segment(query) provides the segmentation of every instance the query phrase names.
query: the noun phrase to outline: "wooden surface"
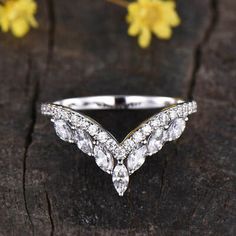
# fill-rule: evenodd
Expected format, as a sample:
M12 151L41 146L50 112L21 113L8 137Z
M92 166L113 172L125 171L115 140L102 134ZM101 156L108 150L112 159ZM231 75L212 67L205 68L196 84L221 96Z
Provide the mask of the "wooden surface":
M0 35L0 194L0 235L15 235L19 236L38 235L168 235L236 235L236 178L235 139L236 43L236 0L177 0L183 24L174 32L174 38L168 42L153 40L152 46L147 50L141 50L136 44L136 39L129 38L126 33L127 27L124 22L125 10L101 0L97 1L87 0L68 1L60 0L41 0L39 6L39 14L40 28L21 40L17 40L9 35ZM185 133L178 142L166 145L162 151L148 159L142 168L131 177L129 188L123 198L119 197L113 187L110 177L98 168L93 159L84 155L73 145L62 142L56 137L49 120L39 114L39 106L42 101L52 101L61 98L99 94L142 94L193 97L199 102L199 112L191 117ZM113 112L93 112L93 116L120 139L150 113Z

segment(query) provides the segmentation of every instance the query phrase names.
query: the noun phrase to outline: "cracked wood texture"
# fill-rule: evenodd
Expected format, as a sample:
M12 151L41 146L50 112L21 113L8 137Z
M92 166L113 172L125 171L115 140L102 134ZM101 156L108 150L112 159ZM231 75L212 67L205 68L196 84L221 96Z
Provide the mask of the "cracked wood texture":
M141 50L136 44L136 39L129 38L126 33L127 27L124 21L125 13L123 9L103 1L79 0L71 2L60 0L39 1L39 15L40 28L21 40L17 40L10 36L1 34L0 55L0 132L1 136L0 145L0 235L113 235L236 235L236 197L235 123L236 31L236 2L232 0L177 0L178 7L182 20L182 25L175 30L173 38L167 42L153 40L152 46L146 50ZM39 106L41 102L76 96L98 95L100 94L140 94L178 96L188 98L194 97L199 103L199 112L191 117L184 135L178 142L166 145L161 152L149 158L139 171L131 176L129 188L122 198L117 195L112 184L111 177L100 170L92 159L82 154L75 146L61 141L57 138L49 120L39 114ZM120 140L129 130L153 112L107 112L89 112Z

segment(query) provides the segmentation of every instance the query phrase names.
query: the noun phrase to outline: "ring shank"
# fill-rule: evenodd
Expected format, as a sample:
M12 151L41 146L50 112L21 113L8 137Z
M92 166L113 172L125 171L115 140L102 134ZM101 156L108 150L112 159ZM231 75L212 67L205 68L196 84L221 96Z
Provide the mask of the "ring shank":
M184 103L184 100L177 98L170 97L154 96L146 96L120 95L114 96L95 96L85 97L71 98L57 101L52 104L61 105L70 108L74 110L99 110L120 109L146 109L163 108L168 106L177 104Z

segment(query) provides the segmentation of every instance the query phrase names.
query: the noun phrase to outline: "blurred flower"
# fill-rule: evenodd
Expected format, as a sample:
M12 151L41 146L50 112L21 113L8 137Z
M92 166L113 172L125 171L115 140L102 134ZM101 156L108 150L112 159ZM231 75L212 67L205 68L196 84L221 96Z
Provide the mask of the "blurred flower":
M163 39L170 39L172 35L172 27L178 26L180 23L180 19L175 9L176 5L174 1L152 0L139 0L136 2L130 3L128 6L128 12L127 21L130 25L127 33L131 36L135 36L139 35L138 40L139 45L144 48L148 47L151 41L151 34L154 33L158 38Z
M38 25L35 16L37 9L37 3L33 0L5 0L0 6L0 26L3 32L6 32L11 31L14 36L18 37L22 37L27 34L31 26L32 27L36 28Z
M145 48L149 46L151 42L152 33L156 35L159 39L170 39L172 35L172 27L175 27L179 25L181 21L176 11L176 3L171 0L137 0L130 3L125 0L106 0L108 1L128 9L127 21L129 25L128 34L131 36L138 36L138 42L141 47Z

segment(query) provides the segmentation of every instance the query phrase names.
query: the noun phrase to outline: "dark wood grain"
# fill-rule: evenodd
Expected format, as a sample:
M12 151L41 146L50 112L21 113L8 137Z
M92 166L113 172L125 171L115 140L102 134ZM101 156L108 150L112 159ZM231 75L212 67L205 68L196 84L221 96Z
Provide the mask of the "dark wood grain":
M39 3L39 14L40 28L22 40L18 40L6 35L1 35L0 56L0 132L1 136L0 145L0 235L149 235L236 235L236 198L235 121L236 113L235 108L236 42L236 3L232 0L209 0L177 1L183 24L174 33L174 38L167 42L153 40L152 46L146 50L141 50L136 43L136 39L129 38L126 33L125 11L104 1L61 1L46 0ZM123 198L119 197L113 188L111 178L97 167L93 159L82 154L75 146L60 141L55 135L50 122L39 114L39 106L42 101L51 101L66 97L95 95L99 94L142 94L193 97L199 102L199 112L190 119L186 132L177 143L170 143L164 147L162 151L148 159L141 169L131 176L129 188ZM145 112L96 112L90 113L118 138L122 139L129 130L151 114L150 110Z

